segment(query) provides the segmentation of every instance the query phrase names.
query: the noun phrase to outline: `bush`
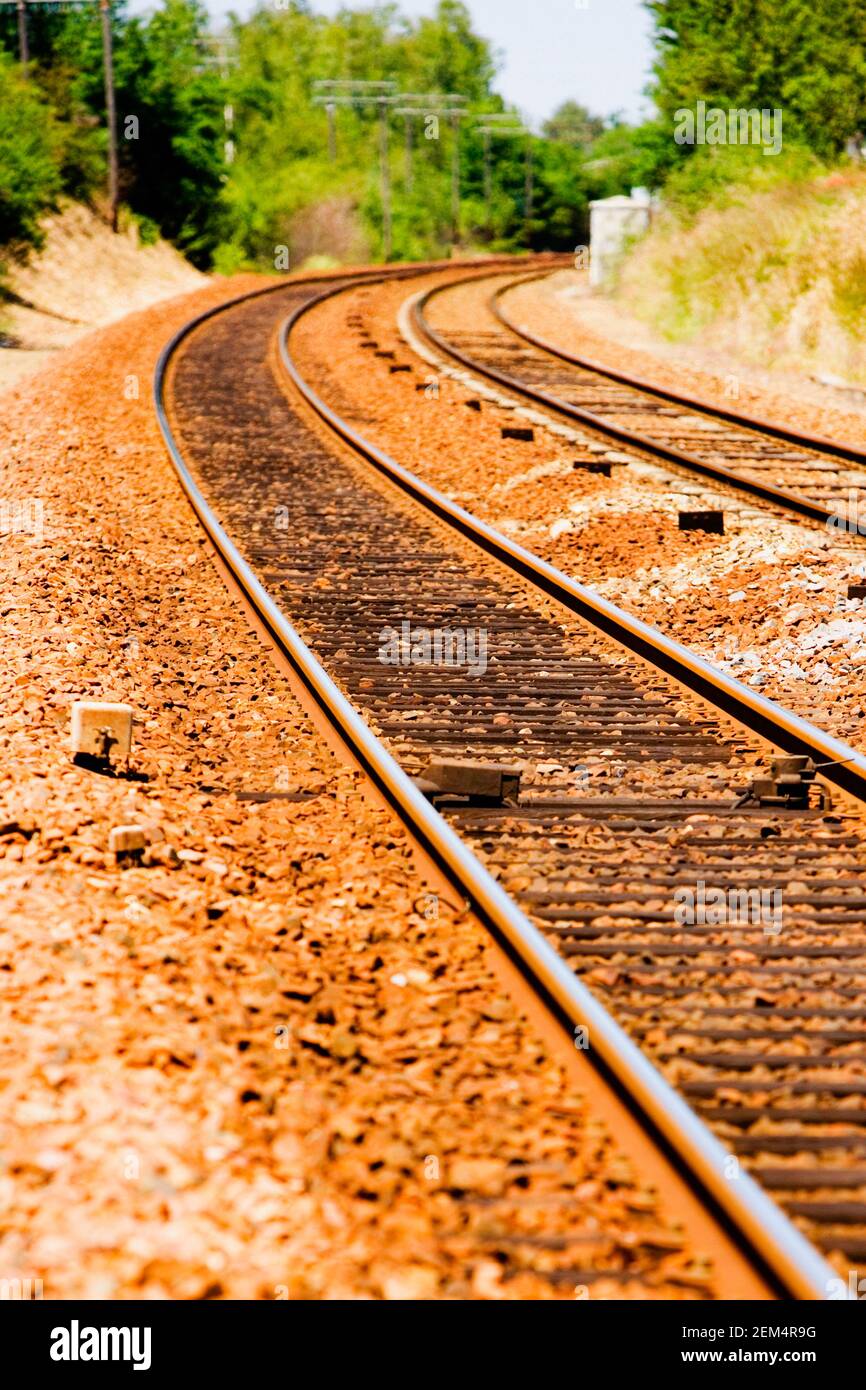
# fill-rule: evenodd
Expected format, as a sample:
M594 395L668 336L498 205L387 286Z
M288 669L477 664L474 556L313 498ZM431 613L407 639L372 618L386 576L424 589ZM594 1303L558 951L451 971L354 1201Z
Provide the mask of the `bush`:
M760 147L747 145L701 146L682 160L668 178L664 188L664 202L686 220L708 205L720 208L734 205L753 195L780 185L796 183L819 174L823 167L815 155L805 147L786 141L783 151L779 155L765 156Z
M160 238L160 228L157 222L152 219L145 216L138 216L136 219L139 243L142 245L156 245Z
M212 260L212 266L213 272L219 275L230 276L253 268L246 253L243 248L231 242L222 242L215 248Z
M803 372L830 372L853 382L866 382L866 193L866 173L850 167L812 178L766 180L755 170L756 181L724 185L702 211L682 213L669 205L650 233L635 248L621 267L618 294L631 310L673 342L710 338L714 347L762 366L777 365Z

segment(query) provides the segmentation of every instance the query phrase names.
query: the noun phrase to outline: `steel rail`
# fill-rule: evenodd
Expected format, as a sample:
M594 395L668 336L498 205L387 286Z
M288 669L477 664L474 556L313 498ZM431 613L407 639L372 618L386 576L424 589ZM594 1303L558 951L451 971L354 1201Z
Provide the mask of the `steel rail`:
M833 441L829 437L789 428L765 417L719 405L700 396L691 396L654 383L650 379L574 354L533 334L527 329L516 325L505 312L501 302L509 292L521 285L544 279L554 272L545 270L521 277L498 289L492 297L491 307L504 326L520 338L555 357L615 381L658 396L676 404L710 414L729 423L760 431L784 442L807 447L817 452L830 454L866 466L866 451L847 444Z
M399 783L389 779L388 790L400 792L394 806L405 820L410 817L423 843L433 843L438 862L466 894L499 939L506 941L536 984L570 1022L589 1026L596 1060L663 1139L669 1152L678 1155L712 1202L751 1245L763 1265L801 1298L826 1298L831 1268L753 1179L732 1183L718 1165L727 1151L550 946L534 926L436 813L425 806L423 825L414 820L419 798L405 796L407 781L401 771ZM289 378L306 402L344 441L422 505L508 565L532 576L557 598L578 598L596 613L595 626L601 614L643 637L658 641L681 659L687 658L735 688L739 685L712 671L708 664L571 580L476 519L361 436L326 404L298 369L289 349L290 332L310 310L344 290L335 286L290 313L279 333L280 358ZM866 798L866 759L815 729L815 737L860 760ZM400 771L387 752L378 745L391 767ZM770 702L757 697L759 702L775 710ZM744 687L738 687L746 697L753 694Z
M482 521L359 435L322 400L299 373L288 350L287 338L298 321L314 307L345 290L337 285L300 307L285 321L280 334L280 353L287 373L315 411L355 450L363 455L398 486L477 545L624 647L786 753L806 755L821 765L821 777L857 798L866 802L866 755L714 667L711 663L566 574Z
M640 1118L647 1129L745 1247L753 1261L785 1295L810 1300L825 1300L836 1283L833 1269L751 1177L742 1172L734 1182L728 1176L729 1153L576 976L412 782L325 671L227 535L187 467L169 421L166 392L170 363L188 336L214 315L252 296L247 295L198 316L176 333L160 354L152 384L157 418L172 464L199 521L234 580L303 683L403 821L457 887L463 891L481 919L505 945L557 1017L589 1029L592 1059ZM281 333L281 352L294 381L300 379Z
M571 420L576 421L625 445L639 449L794 512L798 515L823 524L830 522L845 527L844 513L829 510L792 491L753 479L712 463L686 451L607 421L593 412L552 395L497 368L480 362L452 343L429 324L423 313L432 299L454 287L446 284L432 289L413 306L413 319L417 331L435 345L439 351L459 362L464 368L496 382L507 389ZM532 344L556 356L563 355L538 343ZM524 336L503 319L503 324L519 337ZM682 402L696 408L696 402ZM514 288L519 281L503 288Z

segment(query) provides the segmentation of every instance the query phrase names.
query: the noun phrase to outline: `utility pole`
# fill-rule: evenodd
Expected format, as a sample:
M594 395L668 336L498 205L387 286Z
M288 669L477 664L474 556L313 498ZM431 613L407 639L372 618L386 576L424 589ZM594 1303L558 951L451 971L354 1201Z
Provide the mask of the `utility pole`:
M392 252L392 219L389 144L388 99L385 95L378 98L380 129L380 163L383 237L383 258L386 263L390 261Z
M339 92L343 89L350 90L352 84L329 80L322 80L313 82L313 105L324 107L326 112L328 129L328 154L330 163L335 163L337 158L336 131L336 106Z
M391 99L395 113L404 117L406 121L406 189L410 192L414 184L412 120L416 117L443 117L450 120L453 134L451 165L451 208L452 242L457 246L460 236L460 165L459 120L468 114L465 108L466 97L460 94L431 92L427 93L400 93ZM396 103L413 103L400 105Z
M484 139L484 186L487 235L492 236L492 189L491 144L492 137L514 137L525 136L527 140L526 153L525 194L524 209L526 241L530 245L532 208L534 193L534 175L532 149L532 134L522 123L518 117L510 113L487 113L478 118L485 123L478 128Z
M111 229L117 231L118 215L118 155L111 24L111 0L98 0L101 13L106 117L108 136L108 197ZM18 29L19 55L22 68L26 73L29 67L29 48L27 26L27 9L41 3L55 9L59 0L0 0L0 5L15 5L18 13ZM73 7L79 4L91 4L94 0L62 0L65 6Z
M328 139L329 159L332 164L336 162L337 155L336 144L335 112L336 108L333 102L328 102L326 108L328 123Z
M491 158L491 128L485 126L482 130L484 141L484 189L485 211L485 224L489 235L491 230L492 220L492 181Z
M29 50L27 24L26 0L17 0L18 37L20 62L26 76L29 62Z
M413 127L411 115L407 112L405 116L405 183L407 192L411 193L414 181L413 172Z
M377 106L379 113L379 140L380 186L382 206L382 228L383 258L387 263L392 253L392 225L389 126L390 105L396 86L395 81L358 81L347 79L329 79L314 81L312 103L316 106L324 106L329 115L329 151L332 161L336 159L336 140L334 128L334 111L340 105L354 107Z
M228 84L232 70L238 64L238 51L232 35L226 31L204 37L201 44L202 52L197 71L217 71L222 82ZM234 136L235 126L235 110L232 101L228 99L231 94L229 90L225 95L223 104L224 132L223 154L226 165L234 163L236 148Z
M461 232L460 223L460 123L461 112L454 110L451 114L452 140L452 187L451 191L452 211L452 244L455 249L460 245Z
M313 82L313 105L324 106L330 113L339 105L361 108L374 106L378 109L379 123L378 137L382 212L382 240L384 261L390 260L393 249L393 196L390 161L390 118L392 114L405 118L405 189L410 193L415 183L413 118L445 117L451 120L453 129L451 202L452 232L455 244L460 240L460 163L459 120L468 115L465 105L467 98L456 93L397 93L394 81L357 81L346 79L327 79Z
M108 131L108 191L111 229L116 232L118 228L118 153L113 64L113 50L111 20L111 0L100 0L102 26L106 120Z

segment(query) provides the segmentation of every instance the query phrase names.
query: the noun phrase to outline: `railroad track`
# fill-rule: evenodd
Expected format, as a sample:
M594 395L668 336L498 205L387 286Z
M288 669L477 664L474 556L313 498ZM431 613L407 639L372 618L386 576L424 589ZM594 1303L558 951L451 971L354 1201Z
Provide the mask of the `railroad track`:
M507 280L488 295L479 283L478 328L470 332L433 327L428 312L434 301L449 293L448 283L430 290L413 306L412 315L417 333L465 368L611 440L758 498L783 510L825 524L831 519L852 540L866 532L866 451L692 398L568 352L517 322L508 305L508 294L518 286L552 273L547 270Z
M223 560L310 691L419 840L508 949L562 1022L588 1032L591 1057L681 1166L709 1208L738 1232L752 1260L776 1290L799 1297L826 1297L830 1281L866 1257L866 1031L861 1004L866 972L860 929L865 838L859 807L793 810L740 804L756 761L773 747L811 754L846 795L866 799L866 759L731 680L486 527L356 436L299 372L291 354L291 329L325 295L341 292L348 281L326 288L300 283L223 308L190 325L163 353L156 384L158 412L179 475ZM458 758L520 768L521 792L496 805L442 793L435 810L412 780L433 762ZM692 903L702 886L763 905L759 920L712 920ZM445 630L464 634L463 660L437 665L425 638ZM309 425L314 409L354 452L338 451ZM360 313L352 325L361 351L376 351ZM273 352L274 332L281 322L280 359Z

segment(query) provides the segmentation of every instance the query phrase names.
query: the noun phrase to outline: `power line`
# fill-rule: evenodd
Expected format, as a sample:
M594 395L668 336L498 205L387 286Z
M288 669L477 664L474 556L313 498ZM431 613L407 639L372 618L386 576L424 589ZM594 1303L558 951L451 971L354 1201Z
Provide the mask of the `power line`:
M224 84L229 81L232 70L238 66L240 60L237 45L233 35L224 32L202 36L199 42L203 50L198 70L205 71L216 70ZM235 154L234 125L234 105L226 98L223 103L224 139L223 152L226 165L233 163Z
M379 113L379 149L383 255L386 262L392 258L392 205L388 119L389 103L395 92L397 84L391 80L377 81L342 79L329 79L313 82L313 105L333 108L329 112L329 148L332 160L336 159L336 142L334 126L334 109L340 105L356 107L377 106Z
M413 120L417 117L441 117L450 121L452 129L451 180L451 215L453 243L457 245L460 239L460 120L469 115L465 105L468 98L458 93L426 92L398 92L394 81L365 81L349 79L324 79L313 82L313 105L325 108L328 116L328 149L331 162L336 161L336 111L339 106L359 108L375 106L379 114L379 149L382 214L383 257L389 261L392 253L392 194L390 168L389 114L401 115L405 121L405 188L410 192L414 185L414 155Z
M476 127L484 139L484 179L485 213L488 235L492 235L492 188L491 143L493 137L516 137L525 136L527 140L526 149L524 209L527 246L531 241L531 226L534 192L534 171L532 141L532 133L519 118L509 113L485 113L477 118L484 123Z
M451 190L451 214L452 244L458 246L460 239L460 145L459 122L469 114L465 107L467 98L460 93L400 93L393 98L395 114L404 116L406 123L406 189L411 191L413 183L412 144L412 119L419 116L426 118L433 116L446 118L450 121L452 129Z

